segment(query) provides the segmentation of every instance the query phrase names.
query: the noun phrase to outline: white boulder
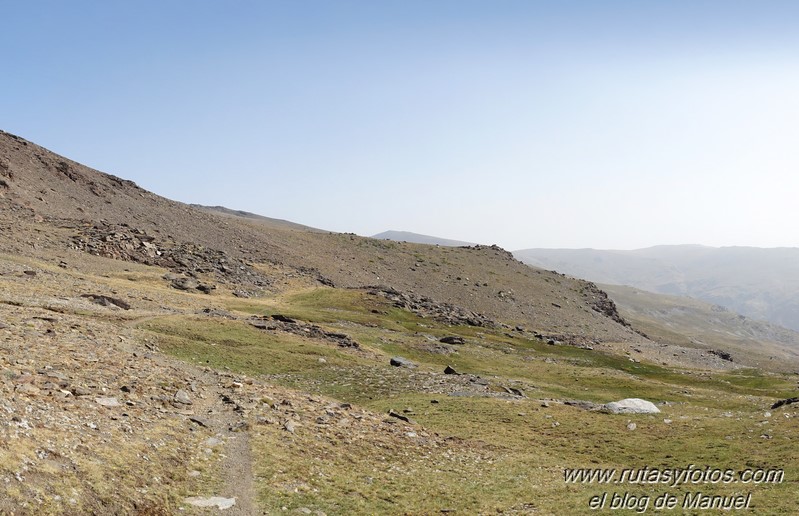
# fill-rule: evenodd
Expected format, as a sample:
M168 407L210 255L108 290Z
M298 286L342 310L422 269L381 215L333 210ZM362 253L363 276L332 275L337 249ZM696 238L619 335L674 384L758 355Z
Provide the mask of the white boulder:
M192 505L198 507L208 508L215 507L221 510L224 510L235 506L235 498L227 498L214 496L208 498L194 497L186 498L184 502Z
M616 414L645 414L658 413L661 411L651 402L637 398L631 398L609 403L604 406L610 412Z

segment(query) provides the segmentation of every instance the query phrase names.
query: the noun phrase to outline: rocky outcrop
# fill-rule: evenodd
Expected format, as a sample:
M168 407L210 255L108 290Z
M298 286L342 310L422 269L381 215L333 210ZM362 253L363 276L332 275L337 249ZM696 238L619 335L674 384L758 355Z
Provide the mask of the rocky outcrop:
M585 282L585 286L583 290L583 295L587 298L592 309L624 326L629 327L629 323L622 318L617 309L615 302L608 297L607 293L597 287L597 285L591 282Z
M464 325L480 327L498 327L503 326L482 314L448 303L441 303L427 297L409 293L404 293L388 287L369 287L368 294L381 296L393 302L395 307L410 311L421 317L431 318L449 325Z
M282 331L306 337L329 341L334 343L341 347L354 348L359 348L359 344L347 335L342 333L331 332L313 324L308 323L304 323L280 314L269 316L255 316L250 319L250 324L259 329L271 331Z
M72 226L80 232L72 241L74 248L94 255L168 268L175 274L184 275L191 279L172 277L172 286L182 290L198 289L205 292L213 289L210 285L200 289L201 283L193 279L203 274L211 275L218 281L239 286L266 288L271 284L268 279L242 260L229 256L226 252L191 243L177 243L148 234L143 230L131 227L126 224L112 224L102 221L88 225L84 225L73 221L61 221L61 227Z
M734 361L731 354L728 352L721 350L710 350L707 352L718 357L726 361L732 362Z

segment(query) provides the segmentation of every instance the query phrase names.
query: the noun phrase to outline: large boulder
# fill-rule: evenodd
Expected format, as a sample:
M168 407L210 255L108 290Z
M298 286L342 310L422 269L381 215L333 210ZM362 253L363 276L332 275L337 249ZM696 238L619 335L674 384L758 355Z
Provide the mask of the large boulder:
M630 398L614 402L612 402L605 405L606 410L615 414L644 414L659 413L660 411L653 403L646 400L635 398Z
M457 345L461 345L465 343L465 341L462 337L458 336L446 336L442 338L439 341L443 343Z
M415 363L405 358L399 356L390 358L390 365L397 367L413 368L417 367Z

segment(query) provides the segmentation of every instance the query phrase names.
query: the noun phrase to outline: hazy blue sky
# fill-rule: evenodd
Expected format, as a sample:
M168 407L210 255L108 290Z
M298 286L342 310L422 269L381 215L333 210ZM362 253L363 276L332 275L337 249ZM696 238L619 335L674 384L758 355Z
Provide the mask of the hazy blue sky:
M634 248L657 244L696 243L711 245L799 246L799 2L745 1L507 1L503 0L241 1L28 1L0 2L0 43L3 55L0 79L0 127L95 168L130 179L159 194L185 202L224 205L327 229L369 235L391 228L517 248L530 247Z

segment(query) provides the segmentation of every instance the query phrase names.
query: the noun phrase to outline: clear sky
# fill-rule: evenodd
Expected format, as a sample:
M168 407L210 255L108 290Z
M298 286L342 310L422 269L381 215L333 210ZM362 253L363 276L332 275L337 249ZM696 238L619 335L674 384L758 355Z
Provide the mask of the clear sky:
M752 1L390 0L271 0L47 1L0 1L0 127L90 166L129 179L154 192L183 202L222 205L331 230L369 235L393 228L517 249L532 247L585 247L629 249L658 244L696 243L710 245L799 246L799 2Z

